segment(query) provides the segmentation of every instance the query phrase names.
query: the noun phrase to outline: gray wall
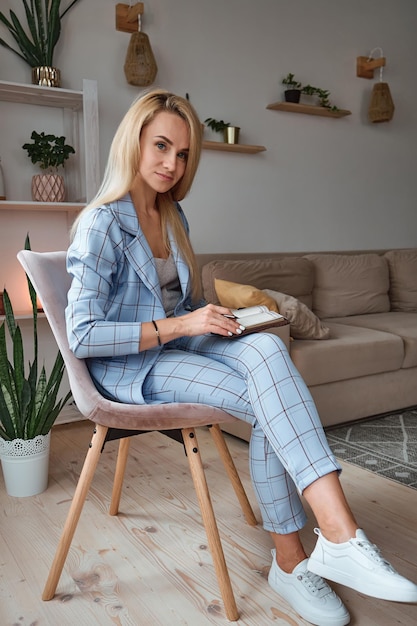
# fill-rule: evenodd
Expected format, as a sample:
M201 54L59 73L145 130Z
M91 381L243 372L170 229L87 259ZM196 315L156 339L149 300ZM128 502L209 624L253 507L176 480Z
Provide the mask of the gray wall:
M149 36L159 69L155 85L189 95L202 120L209 116L227 120L241 126L241 143L265 145L267 151L253 156L204 151L195 184L183 206L189 218L194 246L198 252L223 251L329 250L415 246L417 229L416 186L417 85L414 80L417 45L415 34L417 3L413 0L352 0L345 2L322 0L154 0L146 3L141 27ZM81 0L65 18L55 60L63 75L63 87L81 90L83 77L98 80L101 163L102 171L113 133L128 106L141 90L126 83L123 67L130 35L115 30L115 4L112 0ZM12 194L30 199L31 166L21 146L27 140L35 123L32 118L16 119L14 105L1 103L0 154ZM352 111L352 115L338 120L266 110L267 104L282 99L281 78L291 70L301 81L329 89L334 104ZM370 124L366 117L373 82L356 77L356 56L366 56L376 46L382 47L387 63L383 77L389 84L396 108L393 121L383 124ZM30 68L11 53L0 48L0 80L30 82ZM40 111L36 130L50 130L48 124L57 124L44 109ZM0 0L2 11L12 7L21 14L15 0Z

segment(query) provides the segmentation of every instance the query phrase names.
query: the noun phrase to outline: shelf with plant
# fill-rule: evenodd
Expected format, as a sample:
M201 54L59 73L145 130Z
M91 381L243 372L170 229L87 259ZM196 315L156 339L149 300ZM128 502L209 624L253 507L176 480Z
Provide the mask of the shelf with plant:
M239 131L239 127L233 127L229 122L225 122L222 120L217 120L213 118L207 118L204 123L214 132L223 133L223 141L211 141L203 140L202 149L214 150L228 152L234 152L250 154L254 154L266 150L264 146L241 144L234 142L232 143L228 141L227 134L227 130L230 128L234 128L237 133L236 137L238 137Z
M100 183L100 172L98 148L99 138L97 83L93 80L83 79L81 91L66 89L54 89L37 85L0 81L0 101L29 105L52 107L63 111L63 124L70 142L78 152L81 145L84 149L84 155L88 150L89 158L84 160L85 168L83 172L79 166L70 168L66 177L69 182L73 198L65 203L44 203L15 199L11 200L8 195L6 201L0 201L0 210L51 211L60 211L70 213L79 211L85 204L84 196L88 200L93 197ZM81 180L85 180L85 191L82 186Z
M284 92L285 101L278 102L270 104L266 107L267 109L278 110L327 117L339 118L351 114L349 110L341 109L331 103L330 98L330 91L308 84L304 85L299 81L296 80L293 73L288 73L282 80L282 84L290 88ZM304 95L317 100L317 104L300 103L301 95Z

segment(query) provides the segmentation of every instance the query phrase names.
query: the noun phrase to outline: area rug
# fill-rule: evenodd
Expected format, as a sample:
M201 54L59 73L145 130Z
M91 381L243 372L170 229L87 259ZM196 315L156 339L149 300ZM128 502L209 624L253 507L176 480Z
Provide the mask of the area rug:
M399 413L381 416L338 427L332 427L326 428L326 433L331 449L337 458L369 470L387 478L417 489L417 408L410 410L405 410Z

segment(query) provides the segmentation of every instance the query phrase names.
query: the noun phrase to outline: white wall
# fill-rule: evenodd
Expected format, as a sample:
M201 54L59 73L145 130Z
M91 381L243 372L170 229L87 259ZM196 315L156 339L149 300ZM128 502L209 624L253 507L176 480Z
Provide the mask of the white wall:
M413 79L417 45L415 34L417 3L413 0L354 0L344 3L331 0L196 0L153 0L144 4L143 29L149 36L159 68L156 84L184 95L187 91L202 120L211 115L241 125L241 143L266 145L267 151L253 156L205 151L192 192L183 204L189 218L194 246L197 251L313 250L415 246L417 229L416 182L417 86ZM127 84L123 68L130 35L115 30L115 1L82 0L65 17L55 60L63 75L63 87L81 89L82 78L97 79L99 96L101 164L103 170L111 139L120 119L140 89ZM1 103L0 153L10 192L29 199L32 167L21 146L27 140L34 123L31 117L16 121L14 104ZM291 70L301 80L330 90L333 103L352 111L352 115L339 120L270 111L265 106L282 98L281 78ZM356 56L367 55L374 46L381 46L388 61L383 76L389 84L396 108L393 121L383 124L369 124L366 113L373 82L356 77ZM30 68L8 51L0 47L0 80L30 82ZM45 109L35 129L55 130L56 122ZM15 1L1 0L2 11L12 6L21 15ZM25 216L24 231L31 230L32 216ZM54 237L49 237L49 248L55 245ZM45 244L36 238L32 247ZM1 36L8 37L1 26Z

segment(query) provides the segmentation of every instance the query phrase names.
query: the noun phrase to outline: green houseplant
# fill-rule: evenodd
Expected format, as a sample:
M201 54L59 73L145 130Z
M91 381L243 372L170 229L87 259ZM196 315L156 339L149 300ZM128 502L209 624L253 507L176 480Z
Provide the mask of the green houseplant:
M225 143L233 144L238 143L239 134L240 128L222 120L217 120L214 118L210 117L205 120L204 123L215 132L223 133L223 139Z
M310 96L317 96L318 100L320 106L327 108L333 111L338 111L339 108L331 104L329 99L330 91L319 88L309 84L301 87L301 93Z
M302 94L313 97L317 97L318 102L318 106L324 107L332 111L339 111L339 108L331 104L329 99L330 93L329 91L313 86L309 84L305 85L295 79L294 73L288 73L282 80L282 84L283 84L289 87L284 93L286 101L298 103Z
M46 173L38 175L34 175L32 179L32 198L36 201L62 202L65 197L65 186L63 177L58 174L58 167L64 167L66 161L75 151L73 147L65 143L65 136L58 137L51 134L46 135L44 132L38 133L34 130L31 135L32 143L26 143L21 147L26 150L33 164L37 164Z
M295 80L295 77L293 73L288 73L282 80L282 84L288 87L287 88L284 93L285 99L288 102L292 102L297 103L300 101L301 91L301 83Z
M65 14L80 0L72 0L68 6L61 12L61 0L22 0L26 18L26 26L19 20L15 12L10 9L10 20L6 17L4 13L0 11L0 20L7 29L17 45L17 50L0 37L0 44L14 53L31 67L36 69L32 72L32 82L52 86L60 87L60 80L59 71L53 65L54 50L59 39L61 31L61 21ZM54 71L41 70L37 68L49 68Z
M38 352L38 313L36 292L29 278L27 277L29 291L32 307L33 335L33 359L25 368L25 354L21 329L17 323L9 296L5 289L3 293L5 318L0 328L0 454L8 495L35 495L46 488L49 456L49 437L51 428L62 409L71 397L71 392L67 393L63 399L57 399L65 368L61 353L58 351L53 367L48 377L44 366L40 367ZM29 459L41 464L43 474L40 479L40 488ZM19 460L25 460L22 469L31 473L20 476L17 464ZM27 235L24 249L30 249L30 241ZM6 326L10 341L10 360L6 333ZM30 492L33 486L34 492Z

